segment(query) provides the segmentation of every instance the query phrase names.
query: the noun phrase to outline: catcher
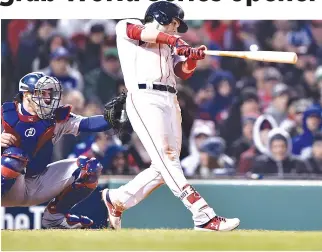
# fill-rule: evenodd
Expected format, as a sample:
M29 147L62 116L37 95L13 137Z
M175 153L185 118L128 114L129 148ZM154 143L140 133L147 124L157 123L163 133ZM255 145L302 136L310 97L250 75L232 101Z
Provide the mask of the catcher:
M30 206L48 202L42 220L42 228L59 228L66 229L85 228L92 225L93 221L85 216L78 216L69 214L71 208L89 196L97 186L102 167L100 163L94 158L90 159L82 156L78 158L62 160L54 163L50 163L54 144L65 134L72 134L76 136L79 132L100 132L112 129L119 133L126 119L122 121L121 117L126 97L124 93L105 105L104 115L85 117L71 113L71 106L59 106L62 90L61 84L57 79L40 72L34 72L26 75L19 81L19 99L12 102L7 102L2 105L2 124L1 145L2 149L1 166L1 191L2 195L1 205L5 207Z

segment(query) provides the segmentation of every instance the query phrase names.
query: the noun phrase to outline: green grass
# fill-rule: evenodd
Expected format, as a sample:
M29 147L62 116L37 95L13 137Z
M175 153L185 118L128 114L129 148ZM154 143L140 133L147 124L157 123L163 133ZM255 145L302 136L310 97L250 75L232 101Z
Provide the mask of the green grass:
M232 232L201 232L190 230L151 230L125 229L118 231L114 231L106 230L20 230L11 231L2 230L2 250L298 250L322 250L322 232L291 232L269 231L256 231L236 230Z

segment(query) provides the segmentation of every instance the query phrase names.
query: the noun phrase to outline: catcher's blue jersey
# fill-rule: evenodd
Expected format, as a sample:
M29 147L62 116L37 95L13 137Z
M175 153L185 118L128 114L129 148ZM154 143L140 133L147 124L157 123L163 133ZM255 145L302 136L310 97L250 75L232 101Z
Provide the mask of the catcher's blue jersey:
M15 135L17 139L16 147L23 149L29 156L29 162L26 168L26 176L31 176L39 174L43 172L51 161L53 150L53 146L63 134L72 134L77 135L79 124L83 117L70 113L70 107L68 106L58 108L55 112L55 119L49 120L43 120L36 116L28 114L23 108L21 104L12 102L2 104L2 125L5 132Z

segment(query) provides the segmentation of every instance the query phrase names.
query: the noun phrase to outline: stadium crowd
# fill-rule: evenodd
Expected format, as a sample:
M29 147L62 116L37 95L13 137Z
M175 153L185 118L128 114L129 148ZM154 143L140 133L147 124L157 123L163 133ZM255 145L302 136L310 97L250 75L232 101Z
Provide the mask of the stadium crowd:
M181 36L192 45L204 45L213 50L259 50L294 51L299 57L297 65L266 63L226 57L208 57L199 63L195 74L186 81L178 80L177 88L180 105L182 110L183 144L181 154L182 166L186 176L206 179L221 176L249 176L253 178L269 175L285 178L289 175L300 175L309 178L318 178L322 172L322 21L231 21L195 21L189 21L189 31ZM74 113L88 116L102 113L103 104L125 89L116 47L115 30L116 20L1 20L1 102L12 100L17 93L19 79L30 71L42 71L59 79L64 89L62 104L72 104ZM130 127L120 137L110 132L95 134L81 134L76 138L72 136L65 136L55 147L53 161L80 155L95 156L101 161L104 167L104 174L123 175L135 175L142 169L149 167L150 159L137 136Z

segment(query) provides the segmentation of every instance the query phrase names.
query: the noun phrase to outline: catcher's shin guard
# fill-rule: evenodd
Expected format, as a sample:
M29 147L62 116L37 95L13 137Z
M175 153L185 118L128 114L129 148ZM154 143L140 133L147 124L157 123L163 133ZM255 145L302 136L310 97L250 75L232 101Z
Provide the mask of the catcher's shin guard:
M24 151L19 148L13 147L8 147L3 153L1 159L1 197L3 197L11 188L14 184L16 180L19 175L23 174L25 168L29 160L28 156Z
M90 159L86 157L80 156L77 161L79 169L76 170L73 175L78 178L69 186L62 191L59 195L49 202L46 210L50 213L54 214L58 213L66 215L74 206L82 201L88 197L96 188L98 183L98 179L101 173L102 169L102 165L94 158Z

